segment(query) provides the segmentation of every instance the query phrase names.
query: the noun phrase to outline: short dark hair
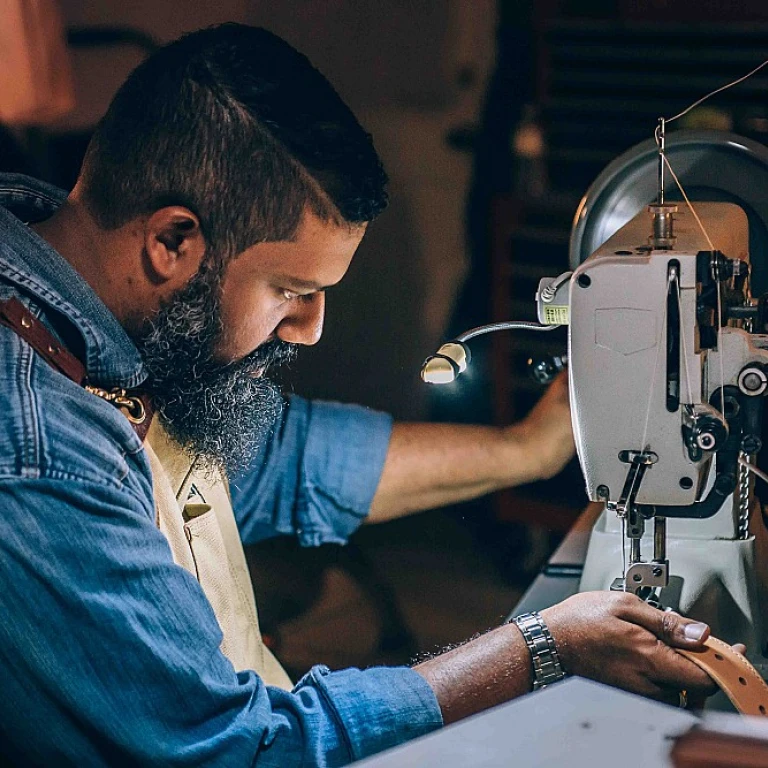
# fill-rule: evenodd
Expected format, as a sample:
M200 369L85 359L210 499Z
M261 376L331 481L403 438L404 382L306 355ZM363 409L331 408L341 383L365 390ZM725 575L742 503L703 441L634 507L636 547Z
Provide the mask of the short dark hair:
M263 29L236 24L226 24L194 32L158 50L136 69L118 91L88 147L80 180L85 204L100 225L110 230L167 205L183 205L198 215L207 244L219 252L233 255L258 242L288 240L294 235L306 206L324 220L352 226L370 221L387 206L386 177L371 139L324 76L303 56L282 39Z

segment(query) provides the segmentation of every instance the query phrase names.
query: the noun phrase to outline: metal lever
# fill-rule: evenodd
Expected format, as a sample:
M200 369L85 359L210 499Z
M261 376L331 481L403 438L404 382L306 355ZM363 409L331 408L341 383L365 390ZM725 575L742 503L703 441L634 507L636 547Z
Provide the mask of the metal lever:
M614 511L626 521L626 534L631 543L630 558L630 565L623 578L616 579L611 588L615 590L631 592L645 599L652 599L656 596L654 590L668 585L668 562L666 558L666 519L660 516L654 519L654 556L652 562L642 562L641 541L645 531L645 519L640 506L635 503L644 475L648 468L658 461L658 456L650 451L622 451L619 456L620 460L630 465L624 485L618 502L605 505L609 510Z
M639 488L645 473L649 467L658 461L658 456L650 451L636 451L626 450L619 453L619 460L630 465L626 479L618 502L610 506L622 519L632 513ZM644 525L641 521L636 532L637 536L642 537L644 530Z

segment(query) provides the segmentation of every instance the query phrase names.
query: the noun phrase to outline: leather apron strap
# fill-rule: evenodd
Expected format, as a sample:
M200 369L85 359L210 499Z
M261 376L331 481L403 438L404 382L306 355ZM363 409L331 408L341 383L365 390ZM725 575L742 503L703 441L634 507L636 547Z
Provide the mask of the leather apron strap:
M15 296L8 300L0 302L0 323L14 331L32 347L49 364L74 382L82 386L86 383L86 369L80 360L67 350L29 310Z
M15 296L5 301L0 301L0 325L4 325L12 330L25 341L50 365L71 380L91 393L120 408L143 443L151 424L154 410L148 396L143 393L129 392L122 388L106 390L88 384L86 369L82 362L65 347Z

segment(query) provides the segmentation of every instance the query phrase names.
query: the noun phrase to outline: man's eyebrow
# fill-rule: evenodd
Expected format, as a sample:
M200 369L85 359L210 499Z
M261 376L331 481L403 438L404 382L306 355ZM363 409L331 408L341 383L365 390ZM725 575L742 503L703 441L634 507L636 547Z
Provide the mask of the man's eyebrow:
M333 286L335 284L327 285L323 285L314 281L307 280L284 274L278 274L276 277L276 281L285 286L302 290L319 291L324 291Z

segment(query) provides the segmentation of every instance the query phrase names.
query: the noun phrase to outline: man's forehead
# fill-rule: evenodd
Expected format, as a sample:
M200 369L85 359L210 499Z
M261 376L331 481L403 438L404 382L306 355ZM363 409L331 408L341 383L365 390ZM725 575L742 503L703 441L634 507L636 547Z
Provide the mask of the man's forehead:
M292 287L308 290L320 290L339 281L345 272L365 232L365 224L352 227L323 221L314 216L303 220L292 240L259 243L246 250L244 259L255 269L268 270L277 278L289 279Z

